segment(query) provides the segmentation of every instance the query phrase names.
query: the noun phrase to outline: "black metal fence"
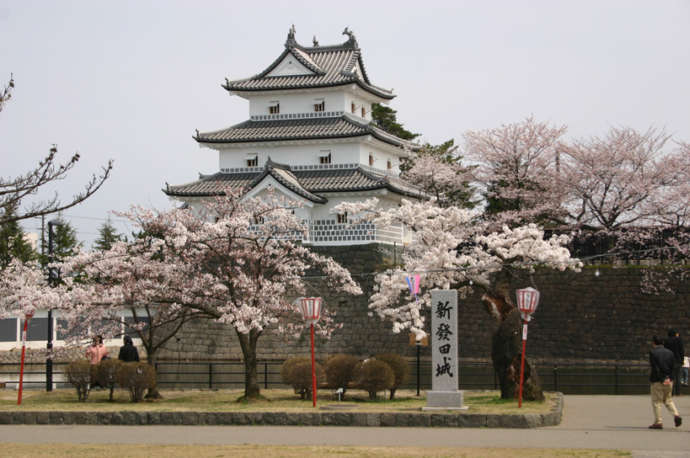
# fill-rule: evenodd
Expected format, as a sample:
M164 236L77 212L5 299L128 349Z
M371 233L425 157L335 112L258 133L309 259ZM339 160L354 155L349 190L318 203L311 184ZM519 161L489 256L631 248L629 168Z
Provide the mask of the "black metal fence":
M559 391L569 394L645 394L649 392L648 364L610 364L606 365L588 364L549 365L544 364L537 368L544 389L550 391ZM206 389L239 388L244 386L244 365L240 360L227 361L189 362L163 361L156 364L159 386L169 389L200 388ZM470 363L460 362L459 377L460 389L498 389L498 380L490 363ZM409 363L410 367L409 376L403 388L425 390L431 388L431 361L421 361L418 368L416 362L413 358ZM280 370L283 360L264 360L258 362L257 369L259 382L264 389L285 387L280 378ZM24 387L28 389L43 389L45 385L45 364L27 364L24 373ZM7 387L15 387L19 379L19 365L12 363L1 363L0 368L0 382L4 382ZM54 381L58 387L68 387L64 374L66 363L54 363ZM689 388L682 387L686 392Z

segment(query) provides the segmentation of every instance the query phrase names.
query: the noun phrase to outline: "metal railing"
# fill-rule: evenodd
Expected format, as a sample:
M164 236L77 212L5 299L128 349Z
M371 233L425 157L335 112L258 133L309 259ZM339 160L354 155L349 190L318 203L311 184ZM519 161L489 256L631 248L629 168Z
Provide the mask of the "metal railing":
M649 394L648 364L613 364L609 365L587 364L549 365L544 364L536 367L543 387L547 391L559 391L569 394ZM161 361L156 364L159 385L167 389L190 388L218 389L223 388L240 388L244 386L244 363L238 360L230 361L209 361L189 362ZM468 363L460 361L459 389L499 389L498 379L490 363ZM257 365L258 382L264 389L286 387L279 376L283 360L261 360ZM431 388L431 362L426 360L421 361L418 369L414 359L409 359L409 376L402 388L426 390ZM45 384L45 363L35 363L26 365L24 376L24 387L29 388L43 388ZM0 363L0 380L9 388L17 385L19 377L19 364L11 363ZM54 363L54 382L57 387L69 387L65 377L66 363ZM688 391L688 387L680 387L684 391Z

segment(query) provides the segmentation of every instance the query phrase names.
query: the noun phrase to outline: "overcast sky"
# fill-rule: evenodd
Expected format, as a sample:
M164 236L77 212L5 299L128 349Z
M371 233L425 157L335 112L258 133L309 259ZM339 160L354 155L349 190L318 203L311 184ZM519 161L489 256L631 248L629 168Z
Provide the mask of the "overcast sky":
M437 144L451 138L460 139L465 130L495 127L533 115L538 119L568 126L569 137L601 135L611 126L662 127L680 139L690 142L690 1L518 1L284 1L20 1L0 0L0 82L6 83L13 72L16 84L13 99L0 114L0 176L9 177L31 170L55 142L64 161L77 150L83 157L75 171L56 188L66 199L109 159L116 161L112 177L89 201L65 213L88 248L110 210L125 210L132 204L163 209L173 205L161 191L165 183L180 184L219 170L216 152L199 148L192 138L195 128L205 131L225 127L248 119L248 101L230 96L220 86L224 78L237 79L259 73L282 52L288 28L294 23L299 43L310 45L315 34L322 45L344 42L343 29L347 26L356 34L371 81L378 86L393 88L398 97L391 104L406 127L423 135L423 140ZM40 223L31 220L24 227L34 232ZM127 228L115 217L116 226L123 232Z

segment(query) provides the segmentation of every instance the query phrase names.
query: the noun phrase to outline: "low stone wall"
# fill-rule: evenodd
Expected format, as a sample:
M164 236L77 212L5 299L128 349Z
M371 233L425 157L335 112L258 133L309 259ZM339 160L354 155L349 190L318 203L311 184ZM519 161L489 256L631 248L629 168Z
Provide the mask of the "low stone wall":
M74 412L62 411L42 412L30 411L16 412L0 411L0 424L78 424L101 425L214 425L343 426L406 427L478 427L501 428L533 428L558 425L561 421L563 408L563 394L556 393L556 401L548 414L513 414L509 415L491 414L401 412L382 413L378 412L322 411L303 413L269 412L138 412L130 411L108 412Z

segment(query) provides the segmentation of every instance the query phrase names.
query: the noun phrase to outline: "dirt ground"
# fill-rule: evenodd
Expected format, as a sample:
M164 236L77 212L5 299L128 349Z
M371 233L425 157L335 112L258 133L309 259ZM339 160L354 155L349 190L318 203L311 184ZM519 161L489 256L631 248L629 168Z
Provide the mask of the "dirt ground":
M626 452L611 450L541 449L529 448L525 449L505 448L451 448L409 447L358 447L336 446L268 446L254 445L232 446L204 446L200 445L178 446L133 445L47 444L38 445L7 443L2 446L2 454L3 458L54 457L85 458L89 457L110 458L120 458L124 456L132 458L159 457L173 458L202 457L228 457L265 458L266 456L291 458L344 457L374 457L378 458L401 457L484 457L489 458L508 457L538 457L549 458L556 457L601 458L631 456Z

